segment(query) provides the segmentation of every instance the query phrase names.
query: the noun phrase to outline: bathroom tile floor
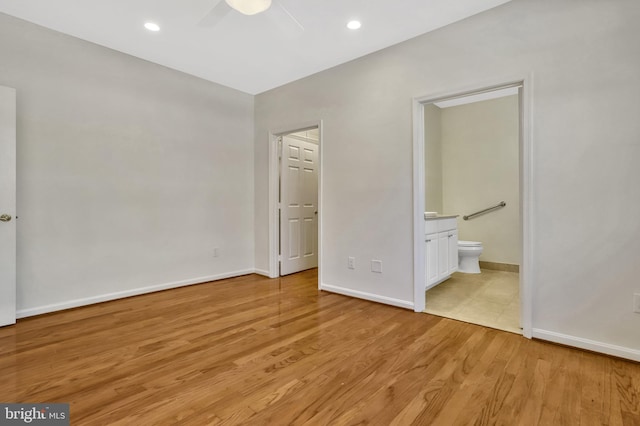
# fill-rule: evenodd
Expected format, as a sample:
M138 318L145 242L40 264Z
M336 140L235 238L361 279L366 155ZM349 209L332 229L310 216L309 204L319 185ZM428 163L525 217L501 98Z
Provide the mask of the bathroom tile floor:
M519 273L482 269L481 274L468 274L456 272L447 280L426 292L426 307L425 312L431 314L520 334L522 333L519 324Z

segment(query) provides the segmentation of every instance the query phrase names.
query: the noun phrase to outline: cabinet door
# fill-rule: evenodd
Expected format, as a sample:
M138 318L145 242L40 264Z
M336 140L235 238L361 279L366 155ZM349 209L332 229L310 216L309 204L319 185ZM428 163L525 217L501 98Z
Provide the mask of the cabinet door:
M425 242L426 248L425 252L426 256L426 260L425 264L426 268L426 286L433 284L438 281L439 274L438 273L438 234L430 234L425 237Z
M449 275L458 270L458 235L457 230L449 231L448 251Z
M446 278L449 274L449 236L450 232L446 231L438 233L438 279L442 279Z

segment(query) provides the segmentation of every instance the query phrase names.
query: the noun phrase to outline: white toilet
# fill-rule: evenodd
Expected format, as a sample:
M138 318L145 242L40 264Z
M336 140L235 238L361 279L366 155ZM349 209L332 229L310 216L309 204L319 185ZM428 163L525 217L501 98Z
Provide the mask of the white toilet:
M458 272L474 274L480 273L479 258L483 250L482 243L480 242L458 240L458 257L459 259Z

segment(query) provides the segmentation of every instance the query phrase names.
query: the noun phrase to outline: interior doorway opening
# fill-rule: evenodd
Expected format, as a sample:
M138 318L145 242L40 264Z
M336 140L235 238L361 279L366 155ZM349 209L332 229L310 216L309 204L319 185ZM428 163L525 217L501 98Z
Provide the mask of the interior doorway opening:
M270 263L269 276L273 278L292 274L317 267L320 277L321 253L321 157L322 135L321 122L311 122L270 133Z
M531 337L531 281L529 269L531 254L530 240L531 226L531 185L530 103L529 86L526 79L443 95L414 98L414 311L444 314L447 308L457 309L456 315L440 315L496 328L507 329L484 321L475 321L464 310L464 303L472 310L478 311L478 300L466 299L455 306L450 294L464 295L464 288L473 289L476 294L485 292L503 300L510 307L493 305L489 308L511 310L512 319L508 331L520 332L526 337ZM468 207L460 208L460 198L471 198L478 192L477 188L467 194L465 186L468 176L449 170L447 184L435 182L437 173L428 166L434 163L434 149L427 147L425 141L432 130L425 121L431 109L482 102L509 96L512 112L511 118L517 128L508 162L514 167L515 177L497 177L511 181L511 195L510 209L502 207L502 198L488 191L485 202L476 200L472 204L480 210L496 205L500 206L497 210L492 209L473 220L465 221L462 216L471 216L476 211ZM483 262L480 267L489 269L495 266L505 266L509 271L488 271L481 275L468 274L468 265L465 258L464 273L455 272L458 268L459 239L480 239L477 228L493 220L493 231L505 221L509 210L512 236L511 249L517 251L516 255L504 260ZM471 145L477 140L471 140L469 146L449 145L448 161L457 156L470 161L480 162L481 153L478 146ZM457 187L459 192L443 203L443 195L433 188ZM455 247L437 250L426 245L435 239L437 244L450 244L455 240ZM448 135L463 134L470 123L458 123ZM434 222L451 225L452 219L446 215L454 217L455 227L445 230L434 229ZM501 157L501 152L489 153L487 163L499 164L494 157ZM491 279L501 281L501 289L488 289ZM440 265L452 266L444 276L439 273ZM491 238L485 236L493 251L497 243ZM438 239L444 232L456 238ZM449 300L436 299L440 292ZM438 253L447 257L444 261L437 259ZM490 257L501 259L499 254L492 253ZM447 216L446 221L441 221L439 215ZM496 274L510 277L487 277ZM501 314L494 311L494 320ZM432 305L429 307L430 288ZM474 139L472 135L467 134L466 138ZM459 222L465 224L458 230ZM437 212L438 218L431 217ZM439 269L435 275L433 268ZM463 165L465 172L470 171Z
M519 185L519 107L517 86L482 94L425 104L425 212L437 213L439 218L448 214L451 230L437 229L445 220L428 217L425 232L427 278L426 283L426 313L521 334L519 315L520 304L519 291L520 238ZM446 270L442 268L443 260L447 260Z
M318 267L318 160L319 132L318 127L278 136L279 154L279 229L279 275L283 276Z

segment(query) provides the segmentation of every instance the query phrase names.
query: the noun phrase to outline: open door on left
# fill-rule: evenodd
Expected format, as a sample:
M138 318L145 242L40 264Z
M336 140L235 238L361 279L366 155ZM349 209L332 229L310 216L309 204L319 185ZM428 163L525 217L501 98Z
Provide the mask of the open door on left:
M282 141L282 155L280 189L281 196L280 227L281 236L280 240L281 256L280 275L283 276L319 266L318 264L318 143L297 139L291 136L283 136Z
M0 326L14 324L16 320L16 223L15 219L16 211L16 91L12 88L0 86Z

